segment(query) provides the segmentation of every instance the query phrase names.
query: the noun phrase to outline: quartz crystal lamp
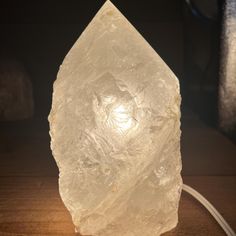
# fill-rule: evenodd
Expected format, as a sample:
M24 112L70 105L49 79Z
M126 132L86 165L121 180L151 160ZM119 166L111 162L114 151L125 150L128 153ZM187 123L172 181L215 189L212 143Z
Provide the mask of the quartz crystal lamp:
M52 151L60 172L59 179L59 189L61 197L72 218L76 231L83 235L106 236L152 236L159 235L174 228L178 221L178 207L182 187L180 145L180 96L178 79L153 49L111 2L107 1L99 11L66 56L61 67L54 85L52 108L49 116Z

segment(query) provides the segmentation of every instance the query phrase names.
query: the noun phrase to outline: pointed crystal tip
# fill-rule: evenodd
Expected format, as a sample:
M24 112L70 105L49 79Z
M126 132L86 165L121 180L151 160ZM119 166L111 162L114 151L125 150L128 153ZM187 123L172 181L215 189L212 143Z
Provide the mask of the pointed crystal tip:
M118 10L116 6L109 0L105 0L107 1L104 3L102 8L105 7L110 7L114 8Z
M180 136L180 98L178 82L175 76L151 47L115 6L107 0L67 55L60 69L54 88L52 108L50 115L50 125L51 147L60 172L59 182L60 192L63 201L70 212L77 231L82 235L90 235L103 236L114 235L157 236L175 227L178 221L178 208L182 183L181 175Z

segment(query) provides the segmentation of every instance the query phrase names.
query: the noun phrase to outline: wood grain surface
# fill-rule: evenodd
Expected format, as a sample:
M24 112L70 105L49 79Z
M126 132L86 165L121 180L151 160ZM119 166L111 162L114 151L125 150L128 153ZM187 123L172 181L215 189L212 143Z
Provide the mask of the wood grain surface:
M58 191L57 177L0 177L0 235L75 235L73 226L70 215L64 206L60 198ZM210 200L235 229L236 223L236 206L235 202L236 190L236 178L229 176L220 177L212 176L198 177L192 176L184 177L184 182L192 186L201 192L209 200ZM188 194L183 192L181 199L179 213L179 223L177 228L164 235L197 235L201 236L210 235L224 235L224 233L208 212L195 200Z
M58 173L56 165L51 155L49 147L49 138L47 132L47 126L35 128L35 124L21 124L15 124L14 129L7 128L6 124L0 128L2 131L0 137L0 236L8 235L59 236L75 236L74 228L70 216L59 196L57 178ZM206 126L199 121L191 119L184 121L182 141L183 167L183 178L185 183L193 187L205 196L219 211L232 227L236 231L236 146L230 140L214 129ZM225 234L216 222L203 206L188 194L183 192L181 198L179 212L179 225L173 230L163 235L166 236L220 236Z

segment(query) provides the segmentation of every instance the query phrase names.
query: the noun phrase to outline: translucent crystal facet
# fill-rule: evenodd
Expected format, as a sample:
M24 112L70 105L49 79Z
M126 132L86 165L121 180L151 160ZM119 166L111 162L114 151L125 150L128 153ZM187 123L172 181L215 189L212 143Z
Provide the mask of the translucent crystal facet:
M151 47L111 2L107 1L66 56L54 84L52 109L49 116L51 141L51 147L60 172L59 187L61 197L65 205L70 212L77 231L84 235L107 236L150 236L159 235L175 227L178 221L178 205L182 187L180 147L180 103L179 84L174 74Z

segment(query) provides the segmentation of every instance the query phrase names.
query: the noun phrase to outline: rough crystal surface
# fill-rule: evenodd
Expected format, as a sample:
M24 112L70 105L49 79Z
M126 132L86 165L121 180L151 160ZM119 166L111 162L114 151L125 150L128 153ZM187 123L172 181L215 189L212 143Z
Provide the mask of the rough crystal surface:
M180 104L179 83L175 76L158 55L111 2L107 1L66 56L54 84L54 88L52 108L49 118L50 124L51 147L60 172L59 183L60 194L65 205L70 212L77 231L84 235L107 236L150 236L159 235L175 227L178 221L178 207L180 195L182 189L180 147Z

